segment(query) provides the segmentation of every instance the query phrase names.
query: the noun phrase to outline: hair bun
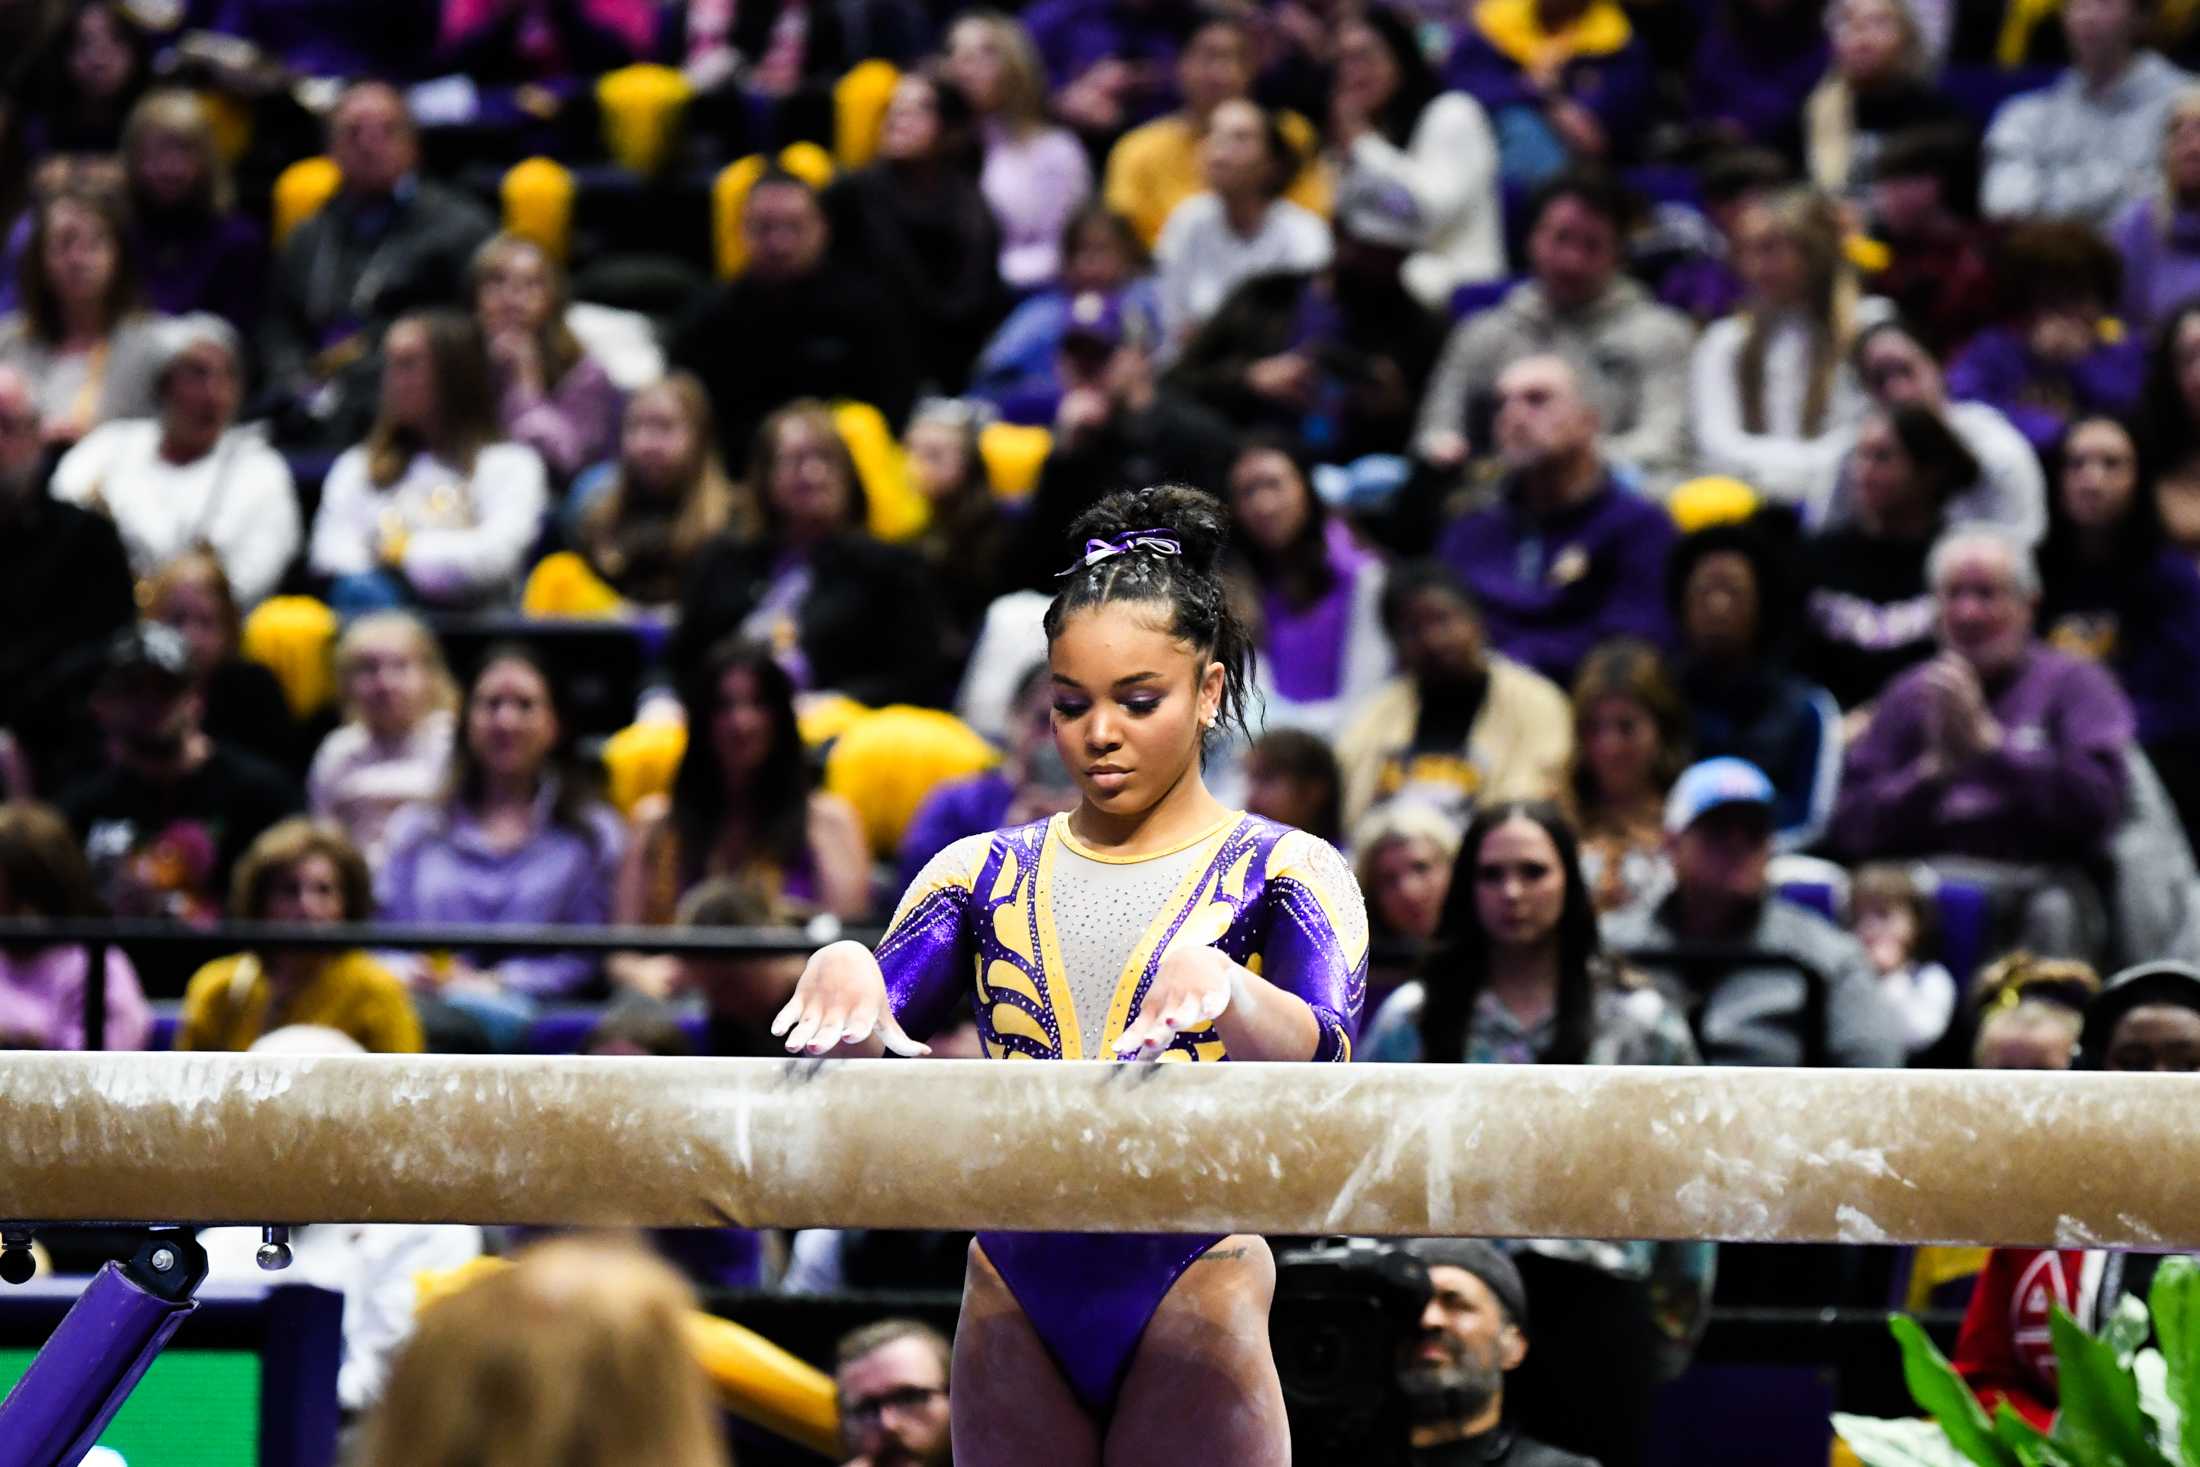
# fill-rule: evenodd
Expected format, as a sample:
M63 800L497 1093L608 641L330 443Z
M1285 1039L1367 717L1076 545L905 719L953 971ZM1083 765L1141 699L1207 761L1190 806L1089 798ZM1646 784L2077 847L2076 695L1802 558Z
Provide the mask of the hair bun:
M1110 493L1074 520L1070 530L1073 548L1081 549L1088 539L1112 539L1129 532L1148 529L1166 530L1177 538L1189 567L1210 575L1218 568L1228 537L1228 514L1218 497L1186 484L1165 484Z

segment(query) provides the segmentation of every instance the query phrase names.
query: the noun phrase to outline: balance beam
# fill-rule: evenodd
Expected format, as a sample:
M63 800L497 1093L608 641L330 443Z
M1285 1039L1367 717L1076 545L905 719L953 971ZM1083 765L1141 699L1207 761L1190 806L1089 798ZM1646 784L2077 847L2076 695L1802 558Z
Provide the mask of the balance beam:
M303 1224L326 1221L634 1226L722 1225L1557 1237L2200 1247L2200 1077L2000 1072L1449 1066L1080 1063L23 1053L0 1062L0 1220Z

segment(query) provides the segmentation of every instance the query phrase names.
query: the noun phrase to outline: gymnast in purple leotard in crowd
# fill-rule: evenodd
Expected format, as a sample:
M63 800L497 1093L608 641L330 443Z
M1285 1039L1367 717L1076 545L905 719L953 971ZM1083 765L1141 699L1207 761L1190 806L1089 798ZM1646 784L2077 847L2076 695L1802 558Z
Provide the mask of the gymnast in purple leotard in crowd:
M774 1027L794 1052L874 1044L911 1056L968 991L989 1058L1346 1061L1364 999L1368 934L1362 900L1343 858L1319 838L1223 807L1201 780L1201 752L1209 739L1243 727L1250 641L1214 568L1226 533L1220 504L1194 489L1167 487L1115 493L1090 510L1072 531L1084 547L1046 614L1057 746L1082 790L1075 812L956 842L913 881L875 954L852 942L821 949ZM1258 1236L981 1233L972 1248L954 1360L953 1449L960 1467L1284 1462L1289 1454L1283 1400L1266 1334L1274 1261Z

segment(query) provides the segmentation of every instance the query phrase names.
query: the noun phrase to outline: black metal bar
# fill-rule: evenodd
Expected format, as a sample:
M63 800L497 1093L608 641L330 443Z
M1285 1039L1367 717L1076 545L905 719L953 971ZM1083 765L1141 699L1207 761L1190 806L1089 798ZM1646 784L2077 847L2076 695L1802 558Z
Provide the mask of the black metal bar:
M106 944L102 943L82 949L86 960L85 993L83 1005L84 1049L94 1051L106 1048L108 1006L107 971L112 949Z

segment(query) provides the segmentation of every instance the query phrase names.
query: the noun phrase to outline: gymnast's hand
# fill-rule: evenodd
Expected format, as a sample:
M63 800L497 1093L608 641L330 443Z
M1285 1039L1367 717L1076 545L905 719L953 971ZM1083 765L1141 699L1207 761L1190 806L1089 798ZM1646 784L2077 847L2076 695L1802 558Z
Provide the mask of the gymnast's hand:
M908 1058L930 1054L930 1048L905 1034L892 1012L883 975L872 953L860 943L842 940L820 949L811 957L792 997L770 1025L772 1035L784 1035L787 1052L820 1055L840 1046L865 1043L876 1032L888 1050Z
M1172 949L1164 957L1140 1007L1138 1018L1126 1029L1114 1047L1119 1060L1156 1061L1179 1032L1220 1018L1230 1005L1237 990L1238 965L1216 948L1202 945Z

